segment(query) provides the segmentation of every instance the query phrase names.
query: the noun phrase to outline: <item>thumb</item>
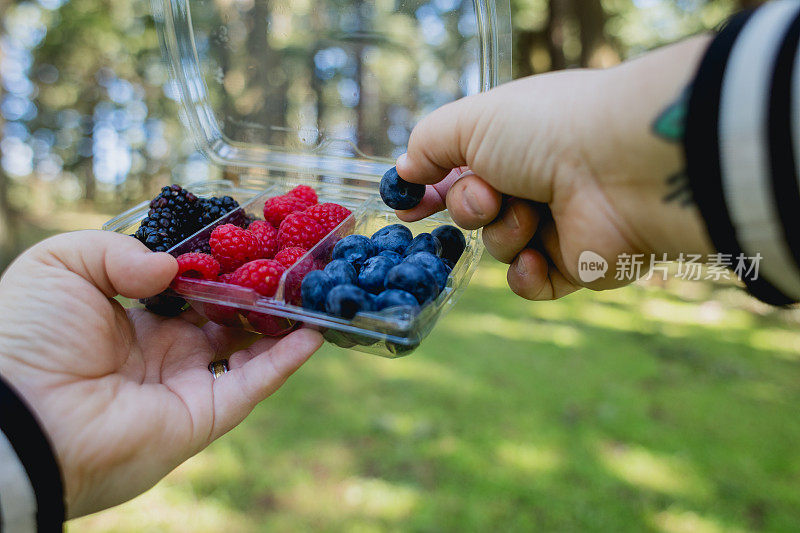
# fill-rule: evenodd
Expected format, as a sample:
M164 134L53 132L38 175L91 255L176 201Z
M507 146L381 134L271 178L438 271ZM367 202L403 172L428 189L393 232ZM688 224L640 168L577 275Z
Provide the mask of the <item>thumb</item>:
M67 270L83 278L96 287L109 298L119 295L134 299L151 297L166 289L177 272L177 263L174 257L166 253L153 253L134 237L103 231L89 230L62 234L46 240L31 249L32 258L44 263Z
M416 183L433 184L440 182L455 168L470 165L470 145L482 112L484 101L479 94L452 102L437 109L420 121L413 130L409 139L407 153L400 156L396 162L397 173L405 180Z
M454 167L467 166L493 188L500 193L545 203L551 200L555 165L562 157L575 155L565 154L564 142L571 139L570 125L559 114L559 110L577 97L562 101L571 84L571 78L543 75L517 80L448 104L438 109L419 122L410 135L407 153L400 156L396 164L398 175L410 182L428 184L439 183Z

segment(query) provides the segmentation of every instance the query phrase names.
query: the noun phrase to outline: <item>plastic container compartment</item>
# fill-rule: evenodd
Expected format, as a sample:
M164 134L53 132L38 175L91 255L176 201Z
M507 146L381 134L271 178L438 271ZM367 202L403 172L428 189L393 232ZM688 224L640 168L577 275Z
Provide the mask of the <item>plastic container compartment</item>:
M284 274L275 298L265 298L248 289L206 281L179 279L169 289L211 320L272 335L283 334L301 323L320 328L328 340L339 345L390 357L404 355L416 347L466 286L482 251L478 232L465 232L468 247L454 268L444 291L415 317L376 313L360 314L348 321L295 306L300 278L315 264L324 263L337 239L349 233L370 235L382 226L399 221L378 195L378 180L405 148L410 130L419 119L449 101L487 89L510 78L511 26L509 0L344 0L236 0L232 2L201 0L153 0L152 7L171 78L167 93L179 101L181 118L198 148L226 178L185 186L199 196L232 195L242 207L169 250L175 255L189 251L217 225L246 212L261 216L263 201L300 183L314 186L321 201L339 202L354 213ZM148 209L143 203L108 222L103 228L131 234ZM451 221L445 211L409 226L415 235Z

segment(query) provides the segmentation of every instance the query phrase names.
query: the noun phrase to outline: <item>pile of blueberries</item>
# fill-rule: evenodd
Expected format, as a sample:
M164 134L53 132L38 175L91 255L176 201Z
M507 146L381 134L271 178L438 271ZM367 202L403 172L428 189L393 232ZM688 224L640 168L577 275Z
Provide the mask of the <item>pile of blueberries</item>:
M392 224L379 230L369 238L363 235L350 235L338 241L332 252L332 259L323 270L312 271L304 277L301 287L302 307L323 312L350 320L359 312L380 311L389 308L401 308L408 313L417 314L422 306L434 300L445 287L451 271L465 249L465 238L460 229L450 225L439 226L430 233L421 233L414 237L409 229L401 224Z

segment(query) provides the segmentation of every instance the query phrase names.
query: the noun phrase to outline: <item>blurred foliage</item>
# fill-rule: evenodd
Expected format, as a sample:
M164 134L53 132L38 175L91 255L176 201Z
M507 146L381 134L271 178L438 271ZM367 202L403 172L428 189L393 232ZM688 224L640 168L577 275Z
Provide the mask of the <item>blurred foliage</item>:
M167 182L187 182L220 175L196 151L181 126L176 105L147 0L29 0L21 2L0 1L3 22L0 34L0 79L3 89L0 110L0 269L25 246L45 235L76 226L63 226L72 213L111 213L142 199ZM229 115L240 121L268 112L273 122L286 122L292 116L312 116L312 124L290 123L291 128L336 129L336 124L356 123L356 132L337 132L370 154L390 151L378 139L390 139L399 150L416 118L458 93L431 96L429 105L411 111L407 106L369 105L370 80L381 78L381 88L392 83L390 65L403 66L396 53L377 68L362 44L349 44L343 60L340 47L322 47L328 37L313 29L328 27L332 18L370 20L366 4L333 2L309 9L309 1L219 0L197 3L199 17L211 8L226 20L216 33L199 35L201 53L208 49L207 60L223 69L221 99L216 100L224 127L230 127ZM633 54L715 26L737 7L735 0L565 0L512 0L514 35L514 69L517 76L574 66L607 66ZM471 3L460 0L422 0L419 4L404 2L397 7L441 56L440 60L470 70L460 53L463 41L442 39L442 30L466 36L474 16ZM287 65L255 64L237 73L236 45L248 57L273 57L261 51L269 46L282 46ZM461 92L471 91L469 80L458 81ZM374 8L390 13L393 6L382 2ZM396 92L389 101L401 103L404 91ZM265 24L277 29L266 39ZM283 121L270 105L286 112ZM390 30L399 22L391 19Z
M796 416L800 394L799 316L760 304L732 286L672 281L665 290L660 281L602 293L580 292L558 301L532 304L515 297L505 286L505 267L486 258L460 302L413 355L393 361L325 346L274 396L262 403L240 427L182 466L151 491L124 506L72 522L70 531L169 531L198 533L220 531L506 531L711 533L757 531L795 531L800 520L800 419Z

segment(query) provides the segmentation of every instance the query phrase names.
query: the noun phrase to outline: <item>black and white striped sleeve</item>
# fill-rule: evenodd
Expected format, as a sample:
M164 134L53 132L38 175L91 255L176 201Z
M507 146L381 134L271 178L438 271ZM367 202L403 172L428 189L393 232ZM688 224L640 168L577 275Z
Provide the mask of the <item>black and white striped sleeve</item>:
M0 378L0 531L17 533L62 531L65 513L61 475L51 446L35 417L28 407L4 380Z
M776 0L755 10L741 13L730 20L710 44L693 83L688 104L684 142L688 175L694 198L706 222L715 247L721 252L758 261L758 276L743 278L749 290L760 299L775 305L789 305L800 300L800 129L800 0Z

